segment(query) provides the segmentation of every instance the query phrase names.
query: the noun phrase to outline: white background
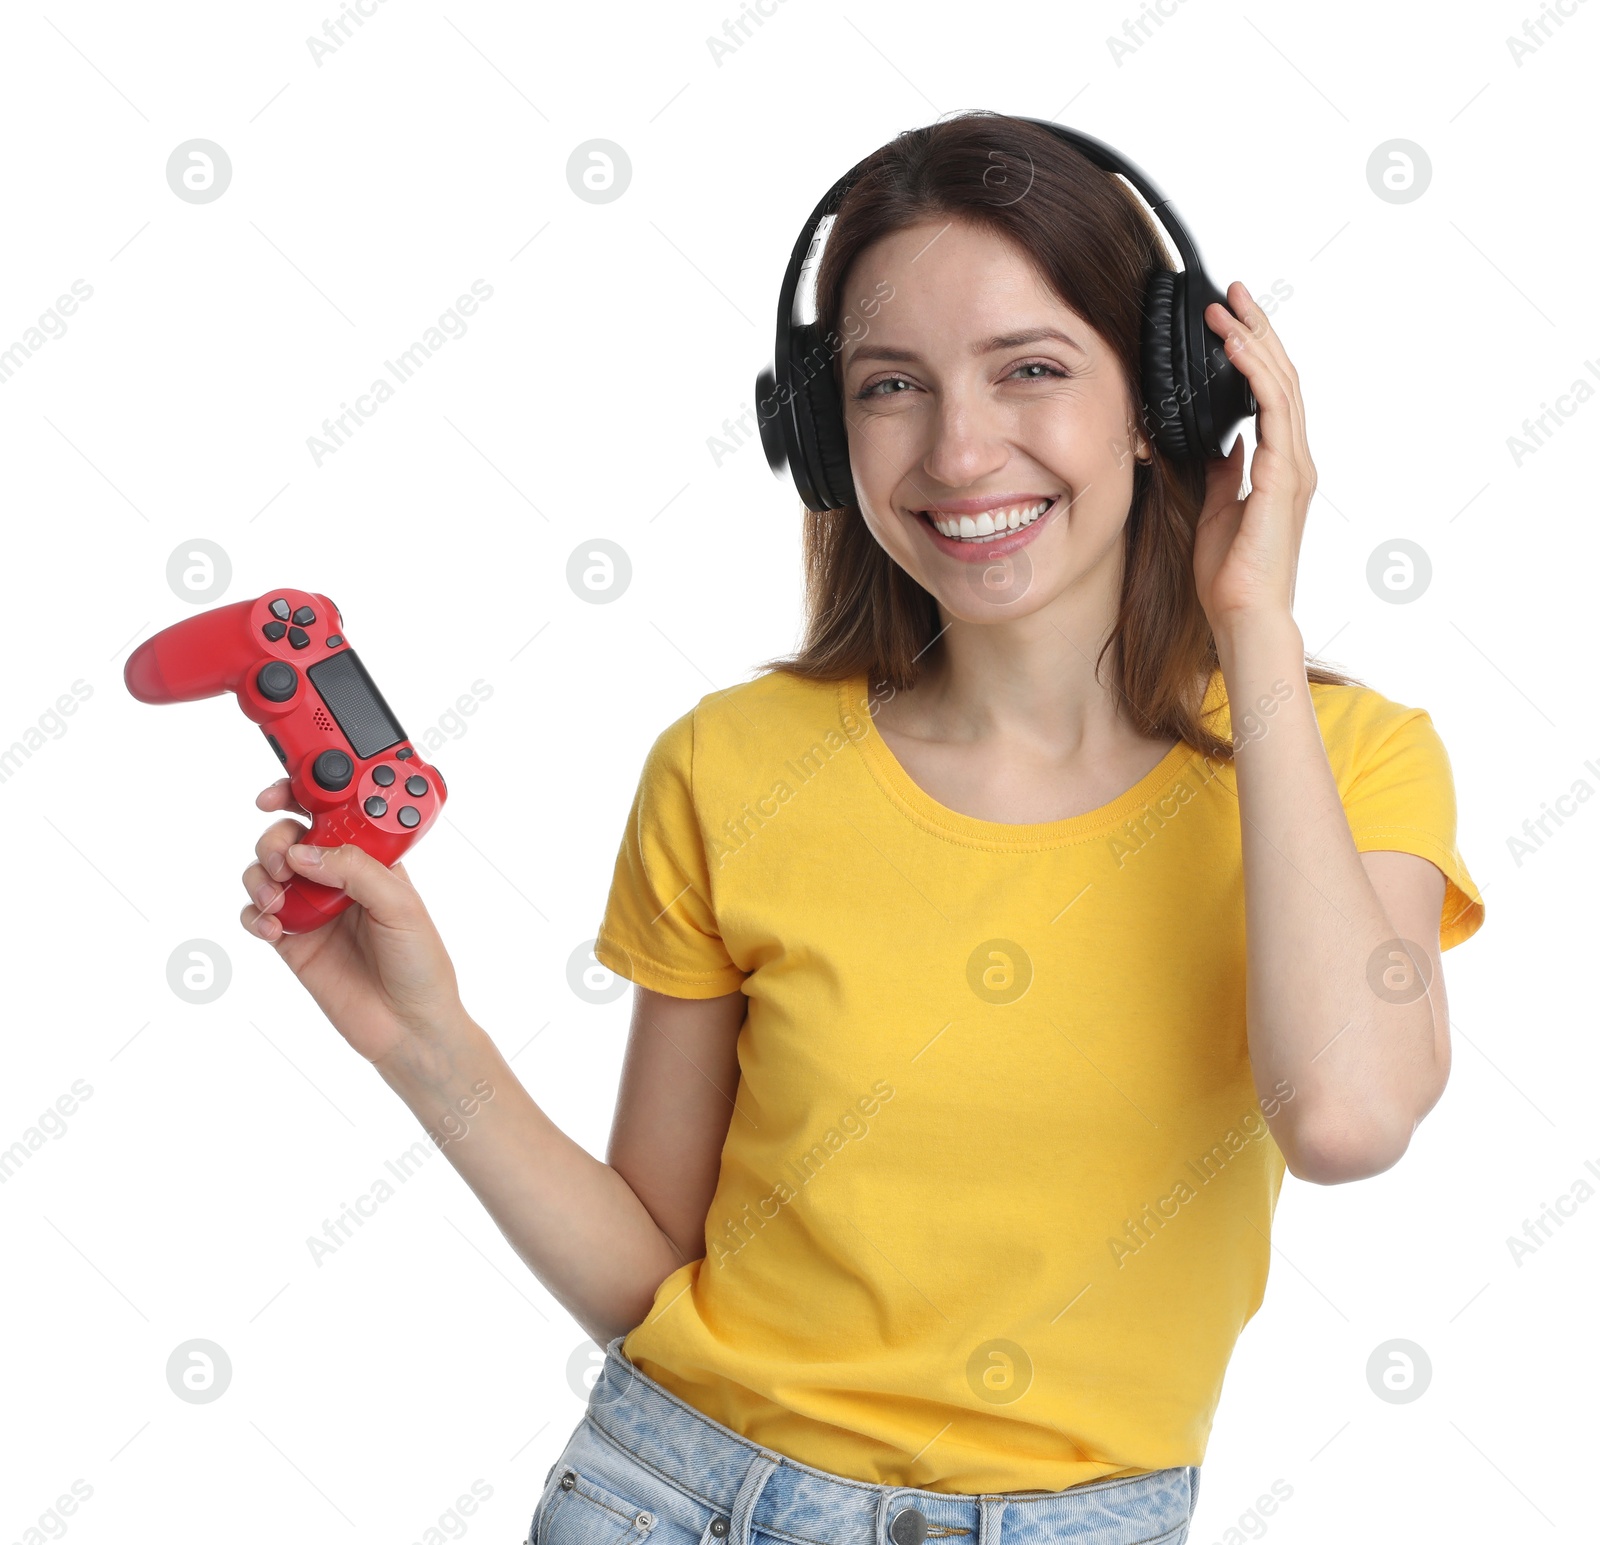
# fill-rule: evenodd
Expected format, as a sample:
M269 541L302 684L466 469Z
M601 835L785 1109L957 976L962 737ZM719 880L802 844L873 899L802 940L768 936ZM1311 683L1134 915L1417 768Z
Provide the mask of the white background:
M581 1415L586 1336L519 1262L440 1154L319 1268L305 1242L421 1136L415 1121L236 918L272 758L231 701L147 708L120 684L130 644L195 609L167 586L168 555L198 537L227 551L233 601L285 584L326 592L413 738L482 681L492 693L436 755L453 797L408 864L453 951L467 1004L558 1124L603 1156L629 1003L586 1004L568 986L568 961L594 936L642 756L661 727L799 636L799 502L751 441L717 467L708 448L770 354L777 284L802 218L836 176L897 131L972 106L1061 119L1125 151L1177 203L1219 284L1293 288L1272 318L1301 374L1319 486L1305 538L1296 609L1307 646L1434 719L1454 762L1462 850L1488 905L1484 931L1445 960L1456 1047L1451 1086L1395 1170L1331 1190L1285 1180L1266 1304L1239 1341L1206 1460L1194 1545L1261 1534L1277 1541L1591 1539L1593 1494L1575 1467L1592 1445L1599 1198L1518 1267L1505 1241L1597 1161L1590 885L1600 811L1591 801L1519 865L1507 840L1600 761L1592 682L1594 404L1517 467L1506 441L1600 357L1590 262L1597 7L1584 5L1519 67L1506 43L1529 13L1520 5L1303 7L1186 0L1119 64L1109 48L1136 2L967 8L789 1L720 66L708 46L733 6L425 7L390 0L319 67L306 43L331 13L306 4L9 8L0 29L4 220L1 349L81 279L94 295L0 386L6 668L0 680L0 746L21 738L77 680L93 693L1 786L6 1002L0 1148L22 1137L81 1078L93 1093L0 1189L5 1317L0 1383L0 1541L18 1540L77 1478L94 1489L67 1529L85 1540L415 1541L478 1479L494 1491L466 1538L520 1540L546 1471ZM317 466L306 441L478 279L494 296L344 447ZM226 1348L233 1383L214 1404L183 1403L166 1386L168 1354L195 1337ZM1386 1404L1367 1387L1367 1356L1396 1336L1426 1348L1433 1382L1418 1401ZM1368 555L1395 536L1421 544L1434 565L1427 594L1395 606L1367 586ZM165 980L169 953L195 937L226 950L232 985L209 1006L180 1002ZM211 204L176 198L164 172L173 147L198 136L225 147L233 181ZM613 604L586 604L566 583L568 555L596 536L627 550L633 580ZM1433 166L1424 197L1392 205L1368 188L1367 157L1392 137L1421 144ZM623 146L633 166L626 194L597 206L569 190L568 156L593 137ZM1276 1479L1294 1493L1270 1519L1247 1515Z

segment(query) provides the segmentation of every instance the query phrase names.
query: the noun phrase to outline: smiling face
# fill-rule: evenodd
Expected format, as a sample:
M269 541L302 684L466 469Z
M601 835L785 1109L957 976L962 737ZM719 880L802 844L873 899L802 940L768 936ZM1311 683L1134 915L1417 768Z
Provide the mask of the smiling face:
M843 402L853 478L866 524L888 554L938 600L945 616L976 622L1007 621L1093 589L1101 606L1115 606L1120 586L1122 534L1132 498L1135 458L1151 452L1136 426L1129 382L1106 341L1056 296L1025 252L1004 237L962 222L939 220L898 231L858 253L842 290L849 296L884 276L894 289L860 339L842 352Z

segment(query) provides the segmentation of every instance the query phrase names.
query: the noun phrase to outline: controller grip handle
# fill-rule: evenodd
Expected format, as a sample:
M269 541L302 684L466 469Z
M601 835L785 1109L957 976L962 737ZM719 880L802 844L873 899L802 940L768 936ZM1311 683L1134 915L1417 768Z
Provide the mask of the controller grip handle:
M184 620L154 634L131 653L124 667L124 681L130 693L140 701L157 704L200 699L236 689L254 655L249 646L249 620L254 601L240 601Z
M296 874L284 883L285 897L282 905L274 915L287 935L296 935L315 931L334 919L351 904L352 898L344 891L310 881Z
M284 882L285 898L276 915L285 933L291 935L315 931L334 919L351 906L353 898L344 890L323 885L297 874ZM380 840L374 852L370 827L366 843L358 841L358 828L366 825L347 805L313 813L311 830L303 840L306 845L327 848L353 844L361 846L380 862L392 863L399 855L386 856L387 842Z

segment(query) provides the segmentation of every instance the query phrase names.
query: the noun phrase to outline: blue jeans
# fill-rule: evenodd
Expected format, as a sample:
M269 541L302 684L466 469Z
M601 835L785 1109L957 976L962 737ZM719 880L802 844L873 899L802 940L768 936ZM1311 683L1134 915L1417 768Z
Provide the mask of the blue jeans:
M950 1545L1184 1545L1198 1492L1199 1466L1174 1467L1126 1478L1090 1482L1061 1491L963 1494L866 1483L813 1468L747 1440L682 1401L625 1359L619 1335L610 1342L583 1418L549 1473L531 1521L526 1545L903 1545L921 1545L929 1536L966 1535Z

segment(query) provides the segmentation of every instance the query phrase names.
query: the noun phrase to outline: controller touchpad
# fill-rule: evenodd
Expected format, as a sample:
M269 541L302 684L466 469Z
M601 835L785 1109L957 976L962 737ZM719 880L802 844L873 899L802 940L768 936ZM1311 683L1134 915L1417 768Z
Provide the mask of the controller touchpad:
M348 648L308 668L306 673L358 756L364 760L404 739L404 733L353 651Z

